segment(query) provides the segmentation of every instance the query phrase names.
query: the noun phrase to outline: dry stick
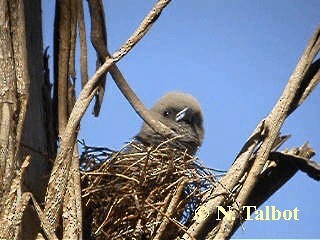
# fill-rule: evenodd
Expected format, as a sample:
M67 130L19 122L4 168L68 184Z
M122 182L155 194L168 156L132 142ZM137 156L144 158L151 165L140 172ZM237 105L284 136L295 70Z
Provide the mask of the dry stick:
M297 104L300 105L302 103L313 90L317 85L320 81L320 72L318 71L314 76L310 82L310 83L306 89L305 90L301 98L299 103ZM317 69L319 69L320 67L320 59L319 59L312 64Z
M240 192L236 199L237 205L244 206L255 185L266 162L274 142L282 125L287 117L290 113L290 109L294 100L301 83L313 60L319 52L320 44L320 29L319 27L309 42L295 70L291 76L287 85L282 95L266 119L266 125L268 128L268 135L263 142L257 153L256 159ZM236 221L228 221L225 217L222 221L222 226L214 238L221 239L229 238L236 224ZM236 210L232 210L234 217L237 213Z
M84 19L83 2L84 1L78 1L78 16L79 28L80 48L80 61L81 69L80 67L81 75L81 79L82 89L88 80L88 75L87 56L87 51L86 32Z
M215 190L213 193L219 197L212 198L212 194L206 194L203 199L208 199L213 198L207 202L210 203L210 207L215 208L212 210L206 210L213 215L209 217L216 219L216 214L217 210L216 206L227 206L233 204L234 198L238 193L241 188L246 176L248 169L252 164L252 162L255 156L255 150L261 142L264 135L265 135L264 120L258 125L259 132L255 130L240 152L232 168L230 169L225 177L221 179L218 186ZM286 135L277 137L272 149L275 150L279 148L291 135ZM216 222L216 224L208 224L215 227L208 233L208 237L215 236L221 225L221 222ZM228 189L232 189L230 192L223 195L216 190L217 189L224 189L227 193ZM202 235L206 235L205 231ZM240 167L242 163L243 167ZM234 207L238 207L236 204ZM218 194L215 193L218 192Z
M58 239L56 235L55 236L55 232L51 230L50 225L47 219L45 214L43 212L41 208L32 194L28 192L27 192L22 196L30 197L37 213L39 217L41 224L42 227L43 225L43 231L45 234L48 240L56 240ZM40 234L39 232L38 236ZM36 238L39 239L39 237Z
M108 57L110 57L107 49L107 39L106 26L104 12L103 7L103 3L99 0L88 0L89 7L91 19L91 40L94 47L99 57L105 59Z
M76 77L75 62L76 43L77 35L77 20L78 6L77 6L80 1L76 0L69 0L70 2L70 30L69 28L70 34L70 38L69 61L68 66L69 76L72 76L70 77L75 78Z
M252 136L256 136L255 141L244 149L244 152L239 155L237 159L228 173L221 181L222 184L217 187L213 193L213 194L219 196L209 200L209 201L204 204L210 214L206 219L202 221L197 219L189 228L188 233L200 239L205 237L210 227L216 222L215 218L217 210L216 207L220 206L225 204L226 196L226 190L222 188L227 185L227 189L233 189L233 188L241 178L246 171L247 170L243 168L249 164L244 162L250 160L252 154L254 149L258 145L261 140L258 135L261 134L260 138L263 137L262 131L270 130L263 126L264 130L260 129L263 127L257 127ZM299 64L296 71L291 78L290 85L290 89L292 86L291 82L297 78L296 75L303 70L301 70L301 64ZM306 65L310 65L313 58L309 57ZM183 237L183 239L190 239L186 233ZM306 55L299 62L305 62ZM316 33L313 38L313 39L317 38L318 33ZM262 125L269 125L267 122ZM311 48L309 46L305 52ZM271 143L269 147L272 148L272 143ZM281 98L281 101L283 102L283 98ZM276 133L274 138L278 135ZM263 167L264 163L260 165ZM242 190L243 193L247 192ZM272 142L275 140L272 138ZM277 133L279 131L274 131ZM249 141L252 142L249 138ZM268 120L270 121L270 117ZM315 56L315 54L312 55ZM293 98L293 96L290 97ZM261 155L261 149L260 152Z
M173 197L171 200L167 210L165 212L166 214L162 220L162 221L157 231L157 233L153 239L154 240L158 240L162 239L164 234L165 234L165 230L166 230L172 216L176 209L178 204L181 199L182 194L188 181L186 178L182 178L180 183L179 184Z
M51 240L57 239L54 232L47 228L48 225L41 209L37 202L33 196L30 192L23 193L21 197L16 197L19 193L25 172L27 168L30 163L31 157L28 155L23 162L14 180L10 190L9 197L7 200L7 203L15 201L15 205L11 207L10 211L6 214L3 222L1 222L0 229L0 238L7 239L20 239L20 231L18 230L21 223L24 212L28 205L30 200L31 199L40 220L43 224L44 228L43 229L48 239ZM16 198L16 200L12 199Z
M304 144L303 146L296 150L298 152L294 152L294 149L289 152L293 153L291 154L276 152L270 152L268 160L277 161L276 165L266 169L259 177L259 181L255 185L254 190L253 190L245 204L245 206L256 206L257 208L270 197L274 193L279 189L299 170L306 172L310 177L318 181L320 177L320 165L313 161L306 158L310 158L314 155L314 151L308 144ZM216 234L221 226L221 220L211 231L205 239L213 239ZM233 231L230 236L235 232L240 225L241 221L246 217L246 213L242 213L242 219L240 218L236 219L236 225L233 229ZM284 136L281 141L282 143L289 138L288 136ZM229 205L233 204L234 209L240 207L231 202ZM239 182L239 187L242 187L242 183ZM293 154L300 154L298 155L291 155Z
M131 88L127 82L119 69L116 64L112 64L112 65L109 69L110 74L119 88L130 104L141 118L156 132L161 135L165 137L171 137L175 134L168 128L160 122L153 119L148 112L148 110L134 92ZM94 0L90 0L89 3L91 16L92 26L91 39L94 46L99 56L106 59L110 57L106 44L106 37L104 37L105 31L105 24L103 16L104 15L101 2ZM146 25L148 22L146 20Z
M149 111L131 88L116 65L112 64L109 69L109 71L116 84L122 93L136 112L154 131L163 136L168 138L175 137L175 133L170 129L159 121L155 120L149 113Z
M107 57L107 33L105 19L105 15L102 0L88 0L89 7L91 20L91 41L93 45L97 52L97 69L104 62ZM93 113L96 118L99 115L104 96L105 91L105 87L107 74L104 74L99 82L98 90L95 98L95 102L92 114Z
M58 75L55 81L58 81L58 95L56 96L58 101L58 115L59 135L62 136L70 113L75 101L74 83L70 82L69 77L75 79L76 72L75 71L75 54L77 31L78 0L69 0L66 2L57 2L57 6L58 12L56 20L59 27L55 30L58 38L60 38L56 46L58 60L60 64L55 67ZM78 198L81 193L80 187L75 184L77 181L77 170L79 176L79 165L74 166L77 161L75 158L71 167L72 170L67 183L66 197L63 200L63 235L64 239L79 239L79 232L81 232L81 218L79 218L78 213L79 207Z
M145 203L156 211L163 215L165 218L169 219L170 223L171 222L177 227L183 231L186 232L186 231L185 227L186 228L183 224L176 220L171 218L170 217L166 215L166 212L162 212L159 208L156 207L151 203L147 201L145 201ZM190 236L192 240L196 240L195 239Z
M69 82L69 59L71 38L70 33L71 22L71 18L70 14L71 10L70 1L68 0L57 1L54 31L54 85L54 97L55 105L58 117L57 121L58 131L61 137L67 123L68 117L68 104L69 100L68 96Z
M145 18L138 28L134 33L118 51L113 54L112 58L106 60L106 62L97 70L93 76L84 87L79 96L70 115L68 122L61 140L60 152L59 152L55 161L48 185L45 204L45 215L50 225L49 228L54 231L57 227L59 210L61 209L61 203L65 192L66 184L66 180L69 173L70 163L77 131L80 121L89 105L95 93L96 86L100 76L105 73L112 64L118 61L128 53L134 46L147 32L150 28L152 23L156 20L162 11L168 4L170 0L161 0L156 3L154 7Z

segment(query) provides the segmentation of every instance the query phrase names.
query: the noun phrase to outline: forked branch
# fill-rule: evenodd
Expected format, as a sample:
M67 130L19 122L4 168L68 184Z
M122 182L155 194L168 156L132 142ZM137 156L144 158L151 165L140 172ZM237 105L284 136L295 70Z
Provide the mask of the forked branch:
M113 63L108 70L117 85L122 93L136 112L153 130L161 135L169 138L174 136L174 132L167 127L159 121L155 121L149 113L148 110L132 89L119 69L115 62ZM105 34L105 23L103 18L104 14L101 1L93 1L89 1L92 27L91 38L93 44L99 56L103 58L108 59L111 57L107 47ZM150 18L150 19L145 21L145 25L148 24L153 24L155 20ZM166 1L168 2L163 4L167 4L171 1ZM158 14L153 17L157 18Z
M250 139L250 143L246 143L244 151L238 156L235 162L225 177L221 179L221 186L216 188L211 197L203 206L208 210L209 216L204 220L195 219L195 221L190 227L187 234L182 237L185 239L190 239L188 234L199 239L204 238L215 225L219 224L220 228L212 235L218 239L224 239L229 238L237 227L237 223L241 217L238 210L242 206L246 204L261 175L261 173L269 157L270 153L277 138L282 125L289 114L301 104L319 82L319 60L313 61L319 52L320 46L320 28L318 28L310 40L305 50L282 95L271 112L252 135L254 139ZM234 207L231 214L237 218L233 221L229 221L224 217L218 224L215 218L217 210L216 206L226 206L231 205ZM241 189L233 192L236 185L241 182Z
M147 32L150 28L152 24L159 16L163 9L167 6L170 1L168 0L161 0L156 3L154 7L144 19L137 30L133 34L123 45L120 49L113 54L111 58L107 59L105 63L99 68L90 80L86 83L77 100L71 113L64 132L62 136L60 150L56 158L50 178L47 190L45 206L45 215L48 220L50 228L53 232L56 228L58 223L58 215L61 208L62 199L66 189L66 182L68 178L74 145L76 141L76 134L79 124L95 93L99 78L109 69L111 65L118 61L128 53L135 45Z

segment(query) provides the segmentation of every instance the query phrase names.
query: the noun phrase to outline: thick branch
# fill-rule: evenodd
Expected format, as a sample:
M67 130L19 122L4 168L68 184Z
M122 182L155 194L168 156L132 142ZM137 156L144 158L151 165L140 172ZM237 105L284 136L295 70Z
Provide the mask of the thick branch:
M24 123L26 117L27 107L29 100L29 89L30 81L27 58L28 58L26 43L26 35L25 16L24 12L25 10L23 1L12 1L10 6L12 29L12 38L14 58L17 84L18 108L18 122L16 128L16 149L15 156L17 157L18 152L20 149L20 145Z
M2 211L4 208L3 201L5 201L4 195L6 196L11 184L13 178L15 174L14 169L16 165L16 161L15 157L16 151L16 145L15 141L16 137L16 119L15 115L18 107L17 100L17 92L15 64L14 53L14 49L12 45L13 41L12 31L10 11L10 2L6 1L0 1L0 79L0 183L1 181L0 190L0 218L3 213Z

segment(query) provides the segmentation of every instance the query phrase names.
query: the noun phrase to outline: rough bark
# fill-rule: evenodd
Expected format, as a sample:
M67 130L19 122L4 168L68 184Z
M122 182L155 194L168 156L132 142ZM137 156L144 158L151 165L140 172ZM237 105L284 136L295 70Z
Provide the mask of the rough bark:
M43 202L50 168L49 156L52 156L54 151L48 141L50 132L47 115L50 111L44 99L50 99L50 94L46 89L44 78L42 37L41 0L29 1L16 0L12 1L0 0L0 39L1 43L0 50L1 87L0 85L1 99L0 103L1 111L0 127L1 131L1 150L0 169L1 187L1 194L8 193L1 197L2 203L7 203L1 208L1 216L11 209L10 206L16 206L19 202L23 200L22 195L24 191L31 191L38 202ZM26 212L23 214L22 233L19 237L26 239L34 238L39 228L39 221L35 216L33 211L30 207L26 207ZM10 187L18 169L21 165L25 155L31 156L30 164L26 170L22 186L19 182L17 190L8 194ZM9 196L14 198L7 199Z

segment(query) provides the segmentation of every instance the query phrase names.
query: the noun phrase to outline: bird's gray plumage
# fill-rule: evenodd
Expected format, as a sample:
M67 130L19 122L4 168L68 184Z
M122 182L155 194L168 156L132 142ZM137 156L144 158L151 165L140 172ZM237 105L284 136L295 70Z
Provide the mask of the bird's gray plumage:
M175 140L169 143L174 147L183 150L187 150L188 153L193 155L201 144L204 136L203 121L203 116L200 104L199 103L196 98L189 94L181 92L170 92L160 98L150 110L150 112L154 118L164 124L176 133L179 137ZM136 137L137 140L145 144L152 145L157 145L161 143L166 139L152 130L145 122L140 131Z

